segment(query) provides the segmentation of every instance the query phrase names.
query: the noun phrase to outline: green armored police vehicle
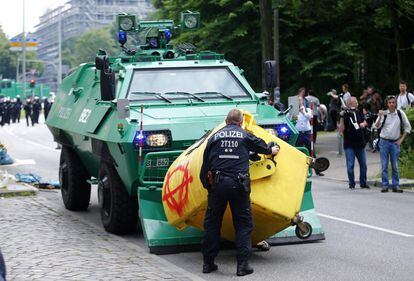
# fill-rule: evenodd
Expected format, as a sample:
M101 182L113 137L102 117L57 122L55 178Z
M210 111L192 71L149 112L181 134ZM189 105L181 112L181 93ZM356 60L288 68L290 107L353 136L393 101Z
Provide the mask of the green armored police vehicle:
M135 15L123 14L117 16L118 33L121 53L115 57L108 57L103 49L98 52L95 63L84 63L64 79L48 118L47 124L56 141L62 145L59 173L63 201L66 208L73 211L86 210L90 202L91 184L98 183L98 195L101 217L104 228L109 232L117 234L132 232L141 227L151 252L158 253L167 252L181 245L196 245L201 242L202 231L190 227L180 231L169 225L163 209L161 196L163 180L169 166L183 151L224 120L229 110L236 107L248 111L253 114L259 125L293 145L297 138L297 130L288 118L266 103L266 96L255 92L244 77L241 69L225 59L223 55L209 51L198 52L193 44L185 43L174 47L169 43L173 33L177 31L197 30L200 25L200 14L193 11L181 14L181 24L177 27L172 20L152 21L137 21ZM301 213L312 226L313 231L308 240L324 239L324 232L314 209L311 191L310 173L306 185ZM295 229L291 227L269 238L271 244L300 241L295 235ZM145 30L145 43L134 48L127 47L127 34L132 34ZM270 86L275 68L274 63L266 62Z

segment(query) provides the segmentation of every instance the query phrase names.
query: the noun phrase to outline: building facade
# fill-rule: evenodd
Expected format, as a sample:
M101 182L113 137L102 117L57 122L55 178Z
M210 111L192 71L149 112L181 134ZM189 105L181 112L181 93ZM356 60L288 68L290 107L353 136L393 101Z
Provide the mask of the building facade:
M47 62L42 77L38 78L39 82L46 83L51 85L52 91L56 91L57 85L57 78L59 51L59 36L62 42L68 38L75 36L79 36L91 29L100 28L105 26L114 22L117 14L125 12L137 14L140 19L144 19L153 9L152 5L150 0L69 0L66 4L55 9L48 11L40 17L40 21L36 28L35 36L39 42L37 54L39 59ZM63 74L67 73L69 67L62 65Z

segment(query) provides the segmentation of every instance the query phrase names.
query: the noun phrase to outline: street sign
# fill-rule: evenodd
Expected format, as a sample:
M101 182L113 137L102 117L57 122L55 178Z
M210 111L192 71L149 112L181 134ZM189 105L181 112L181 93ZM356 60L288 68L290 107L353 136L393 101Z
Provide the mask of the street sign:
M23 47L23 42L22 37L17 37L10 39L9 45L11 51L22 51ZM26 38L26 50L29 51L37 51L38 43L36 38L28 38L30 37Z

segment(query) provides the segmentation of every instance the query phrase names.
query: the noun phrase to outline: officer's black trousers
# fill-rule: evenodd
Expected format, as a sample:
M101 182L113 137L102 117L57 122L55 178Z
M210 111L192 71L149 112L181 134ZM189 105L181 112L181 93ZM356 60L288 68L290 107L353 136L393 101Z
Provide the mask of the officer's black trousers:
M229 202L233 219L233 225L236 232L237 262L247 261L250 255L251 249L251 234L253 226L250 202L250 194L240 187L235 187L235 182L232 178L227 178L213 187L208 194L208 207L205 215L204 226L205 232L202 247L202 254L203 252L205 262L212 262L217 255L218 255L220 243L220 232L224 213Z

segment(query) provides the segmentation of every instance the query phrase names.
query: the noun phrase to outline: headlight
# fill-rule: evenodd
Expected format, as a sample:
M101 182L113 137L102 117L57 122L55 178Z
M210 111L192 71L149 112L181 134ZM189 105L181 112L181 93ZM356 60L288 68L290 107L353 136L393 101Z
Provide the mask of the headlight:
M138 150L142 145L142 149L147 150L162 150L169 149L172 144L172 138L170 130L154 130L152 131L136 131L134 138L132 143L134 148Z
M164 134L150 134L146 139L146 143L148 146L155 147L165 146L168 142L168 136Z

